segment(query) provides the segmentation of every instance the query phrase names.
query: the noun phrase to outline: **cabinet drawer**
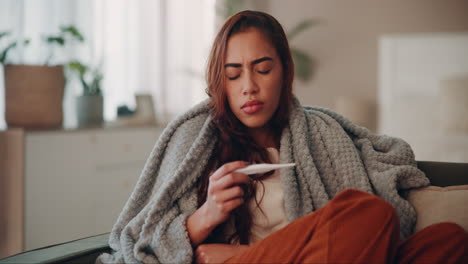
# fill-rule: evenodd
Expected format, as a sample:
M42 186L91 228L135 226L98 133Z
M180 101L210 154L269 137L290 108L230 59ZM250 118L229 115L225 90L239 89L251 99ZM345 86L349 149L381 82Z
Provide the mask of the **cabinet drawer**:
M139 128L84 130L65 132L34 132L26 133L25 140L25 173L24 177L25 203L25 250L28 250L110 231L139 177L145 163L162 129L153 127Z

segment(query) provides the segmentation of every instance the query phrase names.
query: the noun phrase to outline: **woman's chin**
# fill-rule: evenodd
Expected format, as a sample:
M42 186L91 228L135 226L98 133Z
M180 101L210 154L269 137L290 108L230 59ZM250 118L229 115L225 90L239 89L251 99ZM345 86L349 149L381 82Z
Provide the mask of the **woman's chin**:
M248 128L252 129L261 128L265 126L268 121L269 120L257 119L254 120L252 119L248 120L241 120L242 123Z

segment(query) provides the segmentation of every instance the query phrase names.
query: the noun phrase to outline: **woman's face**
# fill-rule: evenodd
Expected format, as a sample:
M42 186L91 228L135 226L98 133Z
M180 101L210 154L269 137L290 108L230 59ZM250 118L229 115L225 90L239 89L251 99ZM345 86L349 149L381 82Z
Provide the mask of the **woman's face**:
M265 126L274 114L278 106L283 82L283 74L282 64L274 47L266 37L259 30L251 28L246 31L234 34L228 39L224 70L225 76L225 88L230 108L236 117L245 125L249 128L261 128Z

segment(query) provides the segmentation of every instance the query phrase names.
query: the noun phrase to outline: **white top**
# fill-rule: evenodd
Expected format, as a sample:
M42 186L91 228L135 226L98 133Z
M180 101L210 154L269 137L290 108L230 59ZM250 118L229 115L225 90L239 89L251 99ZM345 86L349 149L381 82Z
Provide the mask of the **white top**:
M262 181L264 189L260 183L256 182L257 190L256 197L259 202L263 195L263 198L259 204L265 215L260 211L253 199L249 202L249 207L253 215L253 224L251 230L250 245L255 243L272 233L286 226L288 223L285 213L284 204L284 194L280 180L280 170L275 170L274 173ZM272 163L279 163L279 153L277 149L273 148L267 148Z
M263 185L256 181L257 190L256 195L256 200L260 203L258 208L255 201L253 198L249 202L249 207L252 212L253 222L251 229L250 245L254 244L272 233L284 227L289 223L286 218L284 206L284 194L280 180L280 170L275 170L274 173L262 181ZM267 148L271 162L274 163L279 163L279 153L277 149L273 148ZM233 234L232 223L228 229L228 234ZM261 212L259 207L263 210Z

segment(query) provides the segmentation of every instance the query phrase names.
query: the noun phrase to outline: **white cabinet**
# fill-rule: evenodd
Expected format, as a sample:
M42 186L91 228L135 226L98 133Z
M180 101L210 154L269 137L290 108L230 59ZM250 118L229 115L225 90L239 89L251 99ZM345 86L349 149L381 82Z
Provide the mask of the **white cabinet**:
M23 188L21 197L10 190L2 195L8 195L10 207L18 199L22 199L22 216L18 213L18 221L22 222L22 234L16 232L22 241L23 251L110 231L132 190L155 143L160 135L162 128L152 126L144 127L112 128L73 130L31 131L15 130L22 136L16 137L18 147L23 145L24 152L15 158L21 160L13 163L23 167L23 174L19 167L12 173L11 163L12 157L8 157L8 150L3 156L7 157L2 175L5 189L13 183L6 178L17 177L22 178L22 185L15 188ZM12 148L5 140L3 145ZM9 225L16 225L10 220Z

